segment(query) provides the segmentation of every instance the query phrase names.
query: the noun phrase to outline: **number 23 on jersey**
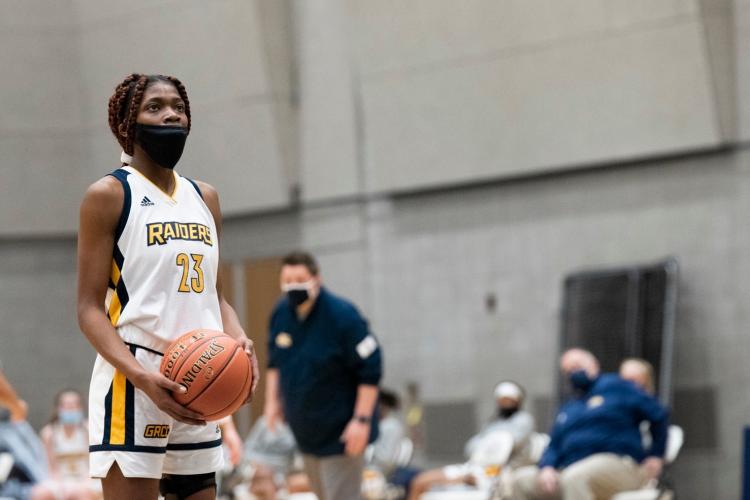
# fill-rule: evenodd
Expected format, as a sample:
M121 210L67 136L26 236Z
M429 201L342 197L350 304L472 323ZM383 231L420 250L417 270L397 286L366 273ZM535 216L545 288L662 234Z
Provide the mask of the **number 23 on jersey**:
M204 289L204 275L201 266L204 256L201 254L193 254L179 253L176 258L176 266L181 267L182 273L180 283L178 288L178 292L185 293L193 292L198 293L202 293Z

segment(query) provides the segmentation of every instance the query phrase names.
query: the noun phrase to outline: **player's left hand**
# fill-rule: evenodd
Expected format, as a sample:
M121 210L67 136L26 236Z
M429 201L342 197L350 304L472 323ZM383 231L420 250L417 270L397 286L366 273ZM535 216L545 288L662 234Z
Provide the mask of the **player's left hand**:
M641 467L644 474L648 480L657 479L660 477L663 467L663 459L656 457L649 457L642 462Z
M244 336L237 339L240 344L243 348L250 359L252 367L253 380L250 393L245 403L250 402L260 379L260 374L258 362L254 347L254 342L247 337Z
M367 446L370 433L370 424L361 422L353 418L347 425L339 440L345 443L345 453L349 456L357 456L362 454Z

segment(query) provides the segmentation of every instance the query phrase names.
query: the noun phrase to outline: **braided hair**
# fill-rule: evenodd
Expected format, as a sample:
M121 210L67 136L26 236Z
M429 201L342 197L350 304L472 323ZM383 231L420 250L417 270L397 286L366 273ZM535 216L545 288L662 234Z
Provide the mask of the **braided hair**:
M125 153L133 156L134 149L135 127L136 120L145 90L152 84L160 81L172 84L177 90L185 105L185 113L188 119L187 129L190 130L191 122L190 106L185 86L176 77L163 75L148 75L133 73L123 80L116 88L109 100L108 113L108 118L110 129ZM126 132L125 137L119 133L123 128Z

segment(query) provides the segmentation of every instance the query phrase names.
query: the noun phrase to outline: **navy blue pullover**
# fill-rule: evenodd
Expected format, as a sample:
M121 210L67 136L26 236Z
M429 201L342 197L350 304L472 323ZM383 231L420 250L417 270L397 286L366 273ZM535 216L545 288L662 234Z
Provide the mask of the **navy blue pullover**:
M285 296L278 302L271 316L269 332L269 368L279 369L279 389L285 417L302 452L318 456L330 456L344 453L344 445L339 438L353 415L358 385L378 385L383 371L380 348L369 330L367 322L352 304L321 287L320 293L306 318L300 320ZM377 418L373 416L369 442L373 442L378 435Z
M614 374L604 374L599 376L587 393L564 404L559 411L552 429L550 442L539 463L539 467L552 466L556 468L562 468L596 453L612 453L633 458L638 463L648 456L663 457L665 450L668 426L668 411L654 398L627 381ZM641 421L649 421L653 442L650 450L644 450L640 429Z

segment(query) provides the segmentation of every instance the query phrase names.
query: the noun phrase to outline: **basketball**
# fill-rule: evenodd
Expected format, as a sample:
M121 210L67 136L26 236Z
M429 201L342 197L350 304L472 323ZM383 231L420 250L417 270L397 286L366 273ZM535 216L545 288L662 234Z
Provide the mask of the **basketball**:
M245 401L249 395L252 381L252 367L249 359L241 345L229 335L218 331L199 329L184 334L174 341L164 354L160 369L165 376L187 388L186 393L173 393L174 400L194 411L203 414L207 421L218 420L235 412Z

